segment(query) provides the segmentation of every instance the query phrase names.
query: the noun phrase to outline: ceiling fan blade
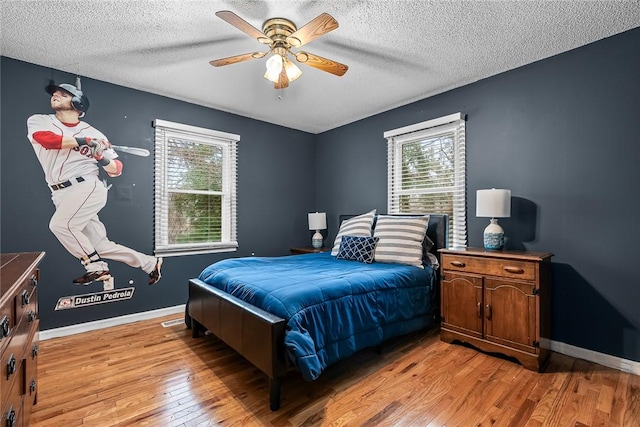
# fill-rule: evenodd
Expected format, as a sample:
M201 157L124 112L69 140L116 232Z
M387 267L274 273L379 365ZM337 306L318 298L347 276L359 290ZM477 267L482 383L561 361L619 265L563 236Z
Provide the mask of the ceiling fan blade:
M304 64L338 76L344 75L348 71L348 66L329 59L325 58L306 52L298 52L294 54L297 61Z
M339 27L338 22L330 15L326 13L323 13L300 28L288 37L287 38L287 42L293 47L300 47L333 30Z
M254 52L252 53L248 53L220 59L210 61L209 63L213 66L217 67L222 66L233 64L244 61L252 59L258 59L263 57L267 54L264 52Z
M215 15L224 20L235 27L261 42L261 43L268 44L273 41L262 32L234 13L230 11L217 11Z
M287 88L289 85L289 79L286 73L286 71L284 67L283 67L281 72L279 76L279 81L276 83L274 83L274 88L276 89L280 89Z

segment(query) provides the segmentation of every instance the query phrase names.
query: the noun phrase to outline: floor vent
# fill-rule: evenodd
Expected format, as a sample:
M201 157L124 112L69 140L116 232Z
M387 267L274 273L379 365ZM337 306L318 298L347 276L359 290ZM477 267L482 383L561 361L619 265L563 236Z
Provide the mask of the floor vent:
M176 325L184 324L184 319L179 319L181 318L167 321L161 323L162 326L166 328L169 327L178 326Z

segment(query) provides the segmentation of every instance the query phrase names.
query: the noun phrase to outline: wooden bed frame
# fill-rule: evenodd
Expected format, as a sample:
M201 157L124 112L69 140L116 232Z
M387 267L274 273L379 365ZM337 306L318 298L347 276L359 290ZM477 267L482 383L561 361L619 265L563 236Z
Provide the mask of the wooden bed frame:
M210 331L268 376L269 383L270 409L275 412L280 406L280 379L291 368L285 361L284 337L286 320L241 300L227 293L210 286L196 278L189 279L189 296L187 307L186 323L192 327L192 337L197 337L201 332ZM438 249L447 247L448 237L448 215L438 214L431 214L427 234L435 244L430 252L438 256ZM341 221L355 215L342 215ZM439 309L439 302L434 305Z

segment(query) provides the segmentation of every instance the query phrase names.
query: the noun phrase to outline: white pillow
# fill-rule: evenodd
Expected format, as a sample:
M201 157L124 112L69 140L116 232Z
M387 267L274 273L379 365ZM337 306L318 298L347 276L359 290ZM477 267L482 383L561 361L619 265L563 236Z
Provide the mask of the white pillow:
M426 235L429 219L429 215L415 217L405 216L394 216L378 215L374 232L374 236L379 238L375 251L375 260L376 262L405 264L423 268L423 241Z
M334 241L334 244L330 255L336 256L339 251L342 236L347 235L352 236L371 237L372 224L376 213L376 208L370 212L353 217L342 222L342 223Z

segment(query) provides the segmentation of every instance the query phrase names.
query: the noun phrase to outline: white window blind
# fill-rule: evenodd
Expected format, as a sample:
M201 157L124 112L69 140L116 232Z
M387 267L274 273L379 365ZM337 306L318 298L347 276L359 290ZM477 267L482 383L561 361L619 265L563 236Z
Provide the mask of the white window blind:
M385 132L384 136L388 143L388 213L441 213L449 215L449 247L465 247L467 243L466 218L466 171L465 148L465 117L462 112Z
M237 145L240 138L238 135L156 119L154 124L155 128L154 206L155 230L155 254L164 256L231 251L237 249L236 222Z

